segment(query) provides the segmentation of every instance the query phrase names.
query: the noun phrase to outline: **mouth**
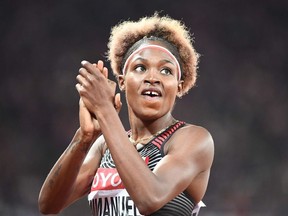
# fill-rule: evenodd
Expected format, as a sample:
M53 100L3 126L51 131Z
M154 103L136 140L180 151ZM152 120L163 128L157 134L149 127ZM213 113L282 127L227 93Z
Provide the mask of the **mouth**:
M142 91L141 95L155 98L156 97L160 97L162 96L161 92L157 89L146 89Z

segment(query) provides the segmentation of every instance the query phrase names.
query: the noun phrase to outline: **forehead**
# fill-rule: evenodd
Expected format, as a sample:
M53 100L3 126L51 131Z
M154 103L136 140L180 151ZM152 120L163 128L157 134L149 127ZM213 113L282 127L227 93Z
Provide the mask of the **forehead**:
M154 44L148 44L150 45L145 44L145 45L139 47L136 51L137 52L132 53L130 57L130 61L126 63L132 62L139 59L141 60L150 61L164 61L169 62L174 64L176 61L175 57L173 55L169 50L164 47Z

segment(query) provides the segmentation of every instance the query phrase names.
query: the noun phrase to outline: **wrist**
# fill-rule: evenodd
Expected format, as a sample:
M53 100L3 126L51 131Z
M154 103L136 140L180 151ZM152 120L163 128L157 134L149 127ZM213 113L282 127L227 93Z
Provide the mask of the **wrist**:
M94 111L94 115L95 115L97 120L100 121L105 119L111 116L111 114L112 116L114 111L118 117L118 114L114 106L110 104L106 106L105 107L103 106L102 105L101 109L98 109Z
M81 126L76 132L75 137L75 141L78 145L85 146L88 148L90 148L90 147L97 138L98 137L100 136L101 132L102 131L98 132L87 132L86 130L86 132L81 129Z

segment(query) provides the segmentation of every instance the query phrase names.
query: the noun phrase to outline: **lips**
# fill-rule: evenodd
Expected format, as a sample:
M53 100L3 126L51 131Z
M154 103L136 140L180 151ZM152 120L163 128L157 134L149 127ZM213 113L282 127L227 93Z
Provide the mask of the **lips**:
M162 95L160 90L156 88L150 88L148 89L144 89L141 93L141 95L152 97L161 97Z

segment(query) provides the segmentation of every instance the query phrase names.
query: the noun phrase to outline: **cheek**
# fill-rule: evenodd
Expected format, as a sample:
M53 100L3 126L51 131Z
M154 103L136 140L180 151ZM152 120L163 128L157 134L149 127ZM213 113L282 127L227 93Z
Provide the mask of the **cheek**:
M127 77L125 85L126 98L128 99L128 97L133 99L134 98L135 98L138 93L138 90L139 86L138 81L131 77Z
M178 91L178 82L172 82L169 84L167 84L166 88L169 94L170 95L174 97L174 94L176 98Z
M134 79L136 78L133 77L127 77L126 80L125 86L127 94L128 92L131 93L135 92L138 87L137 88L138 84L138 81Z
M177 95L178 91L178 87L174 85L170 85L172 86L167 87L169 86L166 86L165 95L165 100L168 106L169 103L169 106L173 106L175 102Z

